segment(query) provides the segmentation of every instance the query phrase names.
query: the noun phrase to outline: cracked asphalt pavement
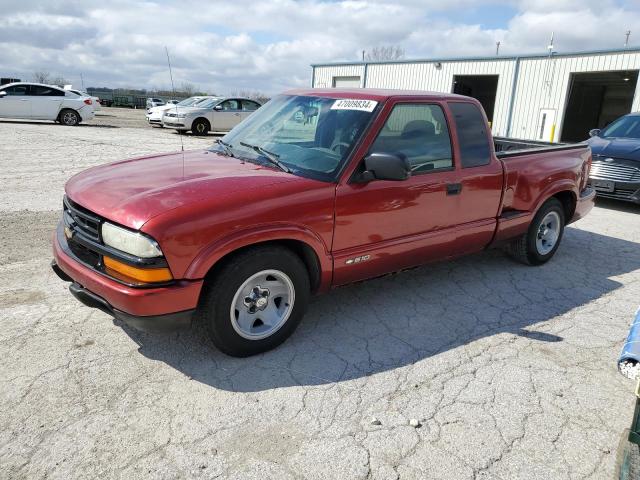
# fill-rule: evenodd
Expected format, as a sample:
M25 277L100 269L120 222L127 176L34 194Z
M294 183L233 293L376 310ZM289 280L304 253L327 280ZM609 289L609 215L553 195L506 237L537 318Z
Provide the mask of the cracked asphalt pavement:
M314 299L299 329L280 349L247 359L229 358L212 348L201 329L166 335L143 334L77 302L50 269L50 237L60 213L64 181L86 167L140 154L179 150L179 135L143 125L143 112L107 109L94 122L78 127L0 121L0 322L0 479L178 478L291 479L611 479L617 443L632 414L634 385L616 372L615 362L640 298L640 207L602 200L587 218L569 227L554 260L541 267L523 267L496 250L346 287ZM213 138L184 137L185 149L212 144Z

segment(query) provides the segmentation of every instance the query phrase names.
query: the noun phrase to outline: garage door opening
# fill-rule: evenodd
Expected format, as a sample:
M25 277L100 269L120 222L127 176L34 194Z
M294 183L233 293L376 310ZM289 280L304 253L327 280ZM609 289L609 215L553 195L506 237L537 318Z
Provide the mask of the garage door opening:
M617 71L578 73L570 74L568 101L563 123L561 142L575 142L587 139L589 130L596 128L603 128L617 118L630 112L638 78L638 71Z
M332 84L334 88L361 88L361 80L359 76L334 76L333 79Z
M494 109L499 75L455 75L453 85L453 93L472 97L477 99L482 105L486 113L489 122L493 122Z

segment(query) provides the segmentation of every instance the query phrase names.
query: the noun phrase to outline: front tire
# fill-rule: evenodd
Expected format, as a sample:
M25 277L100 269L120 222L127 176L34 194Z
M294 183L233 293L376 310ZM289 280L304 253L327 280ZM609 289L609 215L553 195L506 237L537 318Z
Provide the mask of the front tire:
M210 129L210 123L205 119L200 118L195 120L192 125L191 129L193 134L199 136L204 136L208 134Z
M640 446L629 441L628 439L629 433L629 428L623 431L617 451L617 454L615 470L615 479L620 480L634 480L640 478Z
M60 112L58 119L61 124L68 126L75 126L79 124L81 120L80 115L75 111L71 109L65 109Z
M293 333L306 311L310 294L310 284L308 272L303 262L295 253L283 247L269 246L252 248L235 256L225 263L217 274L207 283L199 309L199 313L215 346L226 354L237 357L244 357L264 352L274 348L282 343Z
M549 198L542 206L536 214L526 234L513 241L507 246L506 250L509 255L520 262L529 265L540 265L545 263L551 259L559 246L563 235L565 223L565 216L563 207L559 200L555 198Z

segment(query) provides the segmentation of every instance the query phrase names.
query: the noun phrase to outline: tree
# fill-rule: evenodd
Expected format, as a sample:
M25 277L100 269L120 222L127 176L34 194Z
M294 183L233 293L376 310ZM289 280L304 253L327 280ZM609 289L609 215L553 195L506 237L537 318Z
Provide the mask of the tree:
M68 83L66 79L61 75L57 75L53 76L50 72L42 70L33 72L33 82L38 83L52 85L56 85L63 86Z
M257 101L263 104L267 102L270 98L269 96L259 91L243 90L231 92L229 96L234 97L240 97L252 99Z
M52 85L64 86L65 85L68 83L66 79L62 76L61 75L57 75L51 79L49 83Z
M385 46L375 47L365 53L365 60L370 61L390 61L403 59L405 56L405 52L403 48L399 46Z
M45 71L35 71L33 74L33 81L36 83L49 84L50 82L50 78L51 76L49 72Z

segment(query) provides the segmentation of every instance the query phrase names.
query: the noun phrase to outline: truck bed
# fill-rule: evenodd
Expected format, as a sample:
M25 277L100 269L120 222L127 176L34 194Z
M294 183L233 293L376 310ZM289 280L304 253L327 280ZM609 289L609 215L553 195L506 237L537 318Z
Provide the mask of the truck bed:
M587 143L575 143L571 144L565 143L557 143L541 141L527 140L504 137L494 137L494 146L497 157L502 159L536 152L560 150L568 150L576 148L584 148Z

